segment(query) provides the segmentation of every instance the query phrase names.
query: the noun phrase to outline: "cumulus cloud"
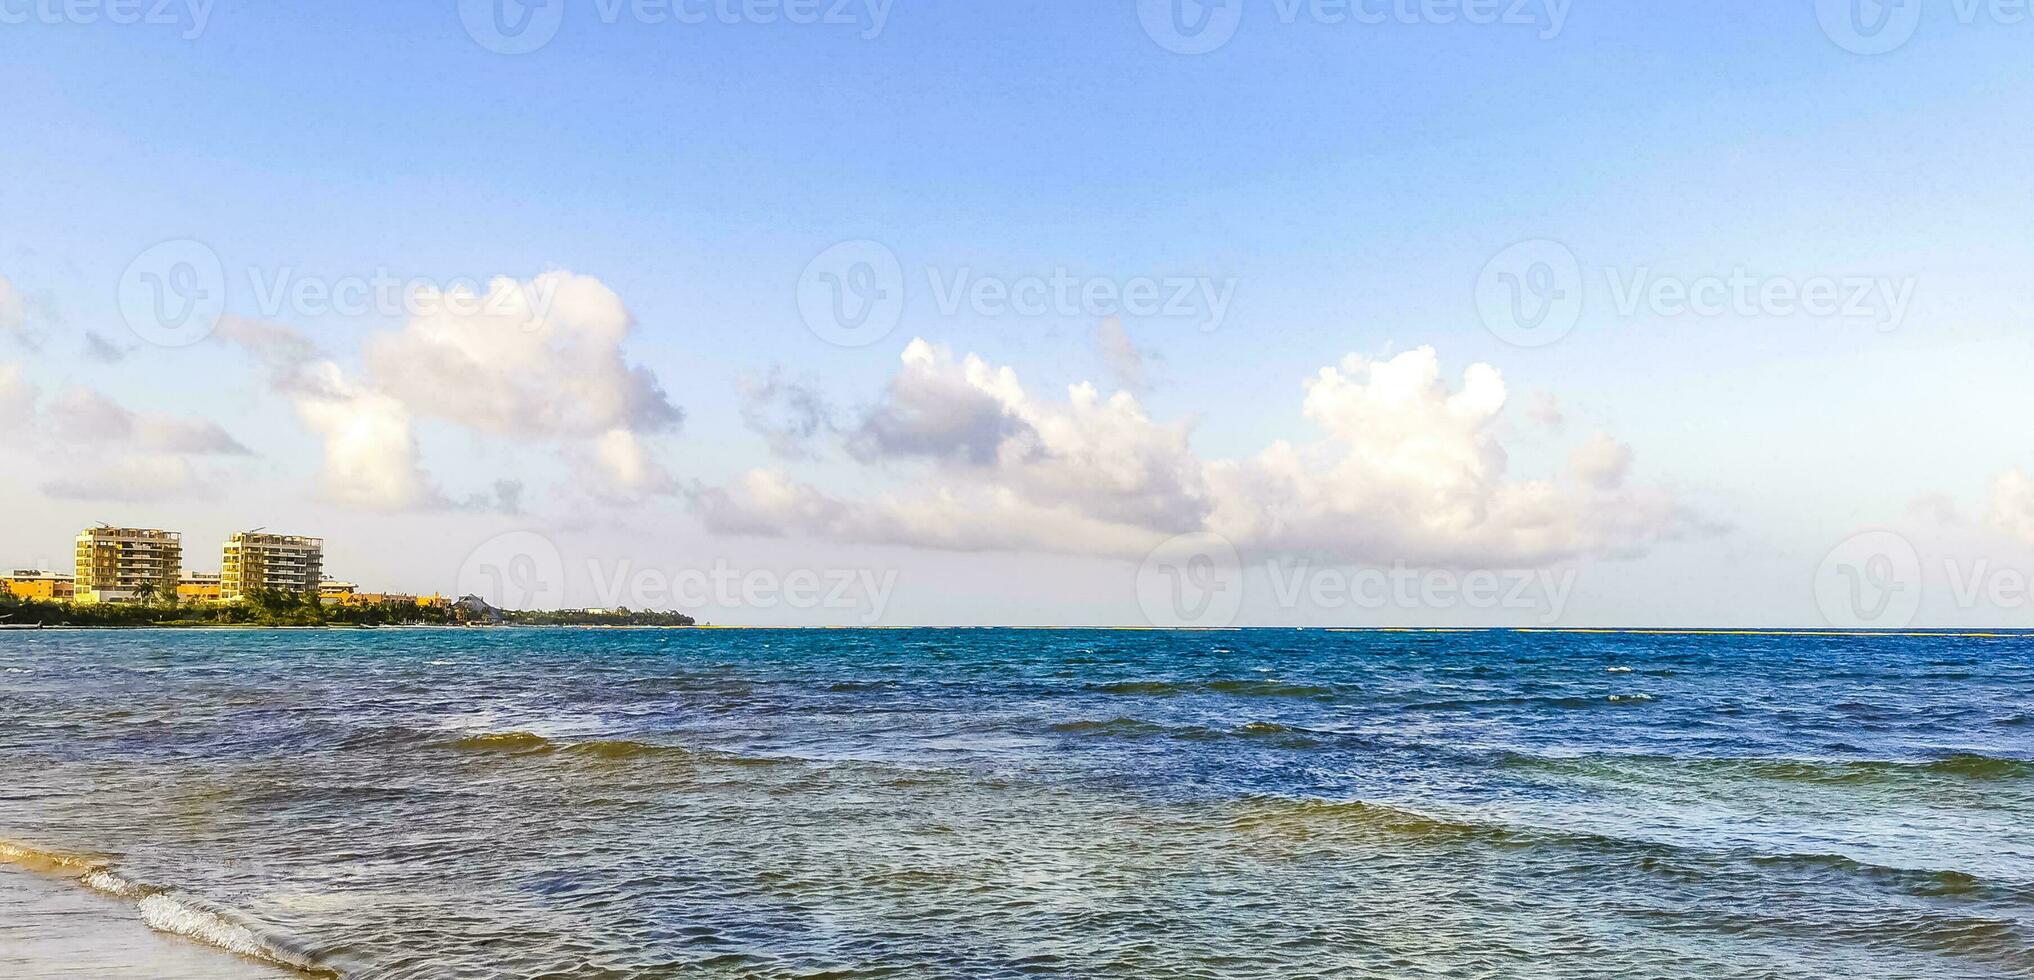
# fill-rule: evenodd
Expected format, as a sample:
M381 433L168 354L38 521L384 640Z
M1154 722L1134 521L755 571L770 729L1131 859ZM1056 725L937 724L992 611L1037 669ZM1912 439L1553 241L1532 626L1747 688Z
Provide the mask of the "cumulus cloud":
M210 457L247 456L250 451L217 425L204 420L132 411L91 388L72 385L45 402L40 387L27 379L19 365L0 365L0 413L14 423L0 428L0 441L33 457L36 472L45 475L39 487L47 494L75 499L127 501L193 495L210 486L192 460Z
M1090 383L1070 385L1061 399L1026 390L1012 370L915 340L904 351L899 371L844 442L849 456L859 462L930 467L918 493L863 500L842 500L778 471L755 471L729 487L701 489L694 501L709 528L750 534L795 533L953 549L996 548L1134 554L1173 534L1211 530L1250 550L1319 552L1344 560L1470 565L1536 565L1580 556L1633 554L1690 523L1669 495L1625 487L1633 452L1606 435L1575 450L1571 479L1511 479L1497 424L1509 397L1498 369L1476 363L1451 384L1431 347L1380 359L1352 356L1315 374L1303 384L1299 412L1320 434L1304 444L1280 440L1248 460L1202 460L1190 450L1191 423L1156 421L1126 390L1105 396Z
M133 412L92 389L73 385L59 394L43 412L43 420L54 436L73 446L126 446L154 452L183 455L251 455L250 451L215 423L206 420Z
M202 486L192 458L246 456L251 452L215 423L200 419L135 412L92 389L72 384L44 403L40 387L28 380L18 365L0 365L0 412L15 423L4 428L6 444L27 450L36 460L39 471L50 474L41 485L45 492L81 499L139 500L138 495L171 496L193 492Z
M920 458L934 460L958 478L1008 489L1021 501L1043 508L1068 508L1102 520L1173 533L1196 526L1209 507L1197 462L1188 450L1189 425L1154 423L1130 393L1120 391L1106 398L1090 383L1071 385L1063 400L1037 396L1023 387L1012 368L994 367L975 355L957 359L950 351L918 339L905 348L898 373L848 441L849 452L863 461Z
M400 329L371 336L362 347L363 372L349 373L301 334L285 326L227 318L217 335L244 348L265 368L270 386L291 399L305 423L324 438L323 488L332 499L384 511L457 506L509 510L519 508L522 489L474 494L455 504L425 472L416 435L417 419L434 418L477 435L551 447L597 475L596 493L609 500L672 492L677 484L656 461L642 437L672 430L683 420L652 371L628 363L622 349L635 321L618 296L593 277L553 271L526 281L497 277L482 291L420 292L409 299L417 313Z
M552 271L526 282L503 277L491 281L485 292L424 293L413 300L421 311L402 330L370 337L364 353L368 371L377 386L421 416L436 416L482 433L512 437L605 439L611 430L646 433L672 430L684 415L671 403L653 372L627 363L623 349L634 319L617 295L596 278Z
M1024 398L1014 372L1008 368L995 369L974 354L957 363L949 351L915 338L902 354L902 368L848 438L847 449L857 458L867 462L896 457L917 457L977 465L991 464L1005 440L1022 427L1009 408Z
M305 423L324 438L321 486L327 497L338 502L370 509L397 510L443 506L446 498L424 473L410 414L400 400L348 380L335 363L321 362L309 367L307 381L295 397L295 407Z

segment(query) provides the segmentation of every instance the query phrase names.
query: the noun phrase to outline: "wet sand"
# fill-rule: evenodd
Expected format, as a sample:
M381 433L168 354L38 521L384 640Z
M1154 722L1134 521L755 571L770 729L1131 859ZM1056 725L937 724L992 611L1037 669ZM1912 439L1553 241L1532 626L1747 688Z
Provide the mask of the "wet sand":
M147 978L163 980L268 980L301 976L184 939L154 931L140 920L133 902L102 895L62 879L0 863L0 977L28 978Z

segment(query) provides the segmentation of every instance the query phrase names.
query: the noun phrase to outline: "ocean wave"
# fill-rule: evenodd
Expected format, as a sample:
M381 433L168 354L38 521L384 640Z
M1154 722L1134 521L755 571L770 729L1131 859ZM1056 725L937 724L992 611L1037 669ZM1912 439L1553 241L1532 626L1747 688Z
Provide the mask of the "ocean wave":
M1407 706L1408 711L1471 711L1498 708L1533 708L1559 710L1585 710L1621 706L1632 706L1651 703L1660 700L1659 696L1644 692L1618 692L1600 696L1517 696L1482 698L1463 698L1415 703Z
M312 975L335 976L334 972L319 968L307 952L243 919L231 911L182 893L160 892L142 896L137 903L143 923L158 931L180 936L244 956Z
M0 861L33 871L74 876L80 875L105 866L105 859L42 848L18 842L0 840Z
M1824 760L1773 758L1696 758L1655 755L1607 755L1555 758L1507 752L1501 759L1499 765L1588 775L1608 773L1621 769L1650 768L1720 776L1777 781L1830 784L1879 784L1931 778L1950 778L1973 782L2005 782L2034 779L2034 760L1961 753L1936 760Z
M160 889L133 881L102 867L87 871L78 878L79 882L92 890L114 897L123 898L139 898L156 892Z
M520 754L547 754L556 751L556 745L548 738L532 733L520 732L484 733L465 736L451 741L448 746L460 751Z
M1916 898L2023 903L2034 900L2034 889L2022 883L1992 881L1963 870L1900 867L1874 864L1840 854L1758 852L1742 848L1723 848L1537 826L1479 814L1434 814L1385 803L1253 796L1241 801L1241 810L1229 819L1229 830L1306 838L1321 833L1365 832L1397 840L1443 842L1452 846L1467 843L1506 849L1552 848L1600 856L1586 866L1607 865L1670 873L1675 866L1693 863L1715 872L1732 868L1836 876L1850 882L1866 883Z
M269 933L225 909L192 896L136 881L112 870L109 859L54 850L8 841L0 841L0 861L36 872L66 878L90 890L113 898L132 899L142 922L157 931L173 934L301 973L319 976L336 976L335 972L318 967L311 955L285 938Z
M706 765L749 767L795 764L802 760L789 757L744 755L735 753L619 738L566 742L527 732L505 732L469 735L443 744L457 751L480 753L495 753L518 756L550 756L573 757L612 762L656 757L694 762Z
M1330 687L1259 678L1232 678L1196 681L1121 681L1094 686L1092 690L1103 694L1160 697L1203 694L1214 694L1241 697L1291 698L1320 700L1334 698L1338 692Z
M1229 728L1195 725L1171 725L1128 717L1119 717L1105 720L1081 720L1051 725L1050 730L1057 734L1126 738L1165 738L1192 741L1212 741L1230 739L1261 740L1297 746L1311 746L1319 743L1319 734L1310 730L1268 721L1254 721Z

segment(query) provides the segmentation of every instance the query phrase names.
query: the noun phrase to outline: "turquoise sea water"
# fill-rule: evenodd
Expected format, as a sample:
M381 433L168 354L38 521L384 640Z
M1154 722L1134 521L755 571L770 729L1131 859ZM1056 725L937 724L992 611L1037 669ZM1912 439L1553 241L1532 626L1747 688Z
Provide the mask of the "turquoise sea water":
M0 635L0 857L51 867L128 902L152 925L311 969L372 978L929 977L2034 977L2034 638L1344 632L383 630L351 632L47 632Z

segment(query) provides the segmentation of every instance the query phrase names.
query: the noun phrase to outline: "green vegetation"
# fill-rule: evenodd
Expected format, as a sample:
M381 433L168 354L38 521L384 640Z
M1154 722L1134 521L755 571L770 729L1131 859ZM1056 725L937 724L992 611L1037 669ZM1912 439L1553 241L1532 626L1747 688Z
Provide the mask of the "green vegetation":
M500 611L505 624L543 626L572 625L686 626L696 625L695 618L677 612L635 611L622 607L612 611L595 612L586 610L530 611Z
M31 625L80 627L215 626L283 627L493 624L511 625L578 625L693 626L693 618L674 612L635 612L626 609L597 613L582 610L550 611L498 611L475 599L448 605L423 606L400 600L344 605L322 605L314 594L267 590L248 594L241 601L190 603L169 598L149 602L84 604L26 599L0 593L0 625Z

